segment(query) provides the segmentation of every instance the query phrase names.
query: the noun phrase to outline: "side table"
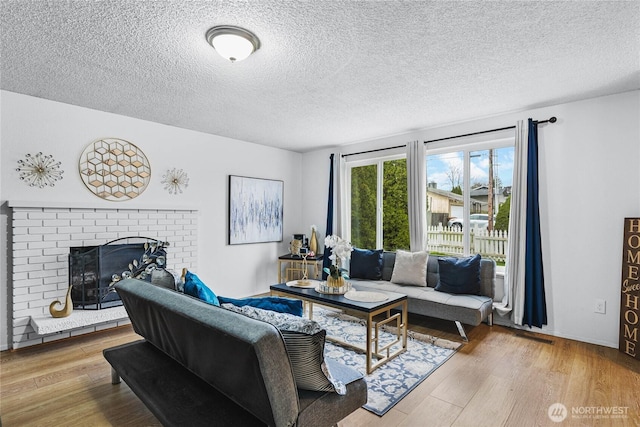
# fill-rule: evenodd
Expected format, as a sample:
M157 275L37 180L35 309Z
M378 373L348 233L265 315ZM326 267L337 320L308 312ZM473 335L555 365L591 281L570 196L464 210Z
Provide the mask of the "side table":
M304 259L300 256L290 254L286 254L278 257L278 283L283 283L283 279L283 263L285 267L284 281L288 281L297 279L301 279L305 270L304 263ZM322 268L324 254L321 254L306 258L306 265L308 278L312 278L319 279ZM309 268L312 267L312 274L309 274Z

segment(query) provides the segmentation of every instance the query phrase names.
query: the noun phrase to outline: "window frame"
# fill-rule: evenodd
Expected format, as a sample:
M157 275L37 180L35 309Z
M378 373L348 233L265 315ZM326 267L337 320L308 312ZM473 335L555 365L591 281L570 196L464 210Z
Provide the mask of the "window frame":
M470 190L471 184L471 169L470 154L477 151L510 147L515 147L515 136L506 137L494 138L471 142L462 140L455 143L436 143L426 144L425 151L425 169L428 178L428 171L426 168L426 158L429 156L457 152L463 152L463 183L462 187L463 197L463 222L470 225L470 211L469 207L471 204ZM463 227L463 252L464 256L470 256L471 241L470 236L470 231L471 227Z
M510 132L501 132L490 137L486 135L459 138L455 140L439 141L425 144L424 168L427 174L426 161L427 156L456 152L463 152L463 194L464 211L463 218L466 224L470 224L470 208L471 202L470 192L471 182L471 169L470 154L475 151L515 147L515 136ZM383 165L385 161L391 161L401 159L406 159L406 152L402 149L392 149L387 155L382 155L378 152L374 154L368 154L364 156L359 155L357 159L345 161L345 222L343 232L345 238L351 241L351 168L372 165L377 165L376 218L376 249L382 248L384 240L383 231L384 214L383 209ZM471 243L469 231L471 227L464 227L463 240L464 256L470 256Z
M383 206L384 162L402 159L406 159L406 153L398 153L359 159L345 162L345 195L347 199L345 205L345 211L343 237L351 242L351 219L352 169L355 167L360 167L373 165L377 165L376 186L376 248L370 249L378 249L383 248L384 238L383 223L384 217Z

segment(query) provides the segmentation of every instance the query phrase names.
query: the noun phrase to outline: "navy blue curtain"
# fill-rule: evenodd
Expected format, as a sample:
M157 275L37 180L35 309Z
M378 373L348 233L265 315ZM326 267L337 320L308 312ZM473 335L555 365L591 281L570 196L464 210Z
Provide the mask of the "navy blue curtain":
M333 234L333 211L334 213L333 204L334 199L333 195L334 159L334 154L330 154L330 163L329 186L328 194L327 217L325 237ZM329 267L331 263L329 257L331 254L331 248L324 247L323 270L322 275L322 279L326 281L327 274L324 269Z
M525 269L525 289L523 325L540 327L547 324L547 316L545 295L540 226L540 218L538 201L539 197L538 164L538 146L537 123L529 118L528 126L527 195Z

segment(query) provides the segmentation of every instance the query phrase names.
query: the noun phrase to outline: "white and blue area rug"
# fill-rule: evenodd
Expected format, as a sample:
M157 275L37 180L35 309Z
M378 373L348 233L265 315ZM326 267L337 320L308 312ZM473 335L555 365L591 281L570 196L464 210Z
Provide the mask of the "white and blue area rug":
M365 377L368 388L368 402L362 407L381 417L440 366L449 359L462 344L408 331L407 351L381 366ZM314 307L314 314L313 319L323 326L327 331L327 336L333 337L365 349L366 333L366 321L334 311ZM364 374L366 369L365 354L342 347L327 340L325 347L325 357L340 361L344 364L352 367ZM380 338L381 344L392 342L395 338L395 334L388 332L383 332Z

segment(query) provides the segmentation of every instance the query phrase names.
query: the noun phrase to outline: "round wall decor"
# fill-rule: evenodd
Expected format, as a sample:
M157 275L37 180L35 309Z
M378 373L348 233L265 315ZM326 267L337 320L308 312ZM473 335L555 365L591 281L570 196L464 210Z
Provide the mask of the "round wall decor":
M18 160L18 169L20 179L32 187L43 188L47 186L53 187L57 181L62 179L64 171L60 169L61 162L56 162L52 155L44 155L41 151L34 155L28 154L27 153L24 160Z
M149 161L143 152L135 145L125 140L114 138L105 138L96 140L88 145L80 156L79 165L79 170L81 178L88 189L97 196L106 200L115 201L122 201L132 199L140 195L146 188L150 180L151 172Z
M189 178L187 173L180 169L173 168L173 169L167 171L162 177L161 183L164 184L164 188L170 193L168 194L176 195L183 192L183 188L188 187L189 182Z

